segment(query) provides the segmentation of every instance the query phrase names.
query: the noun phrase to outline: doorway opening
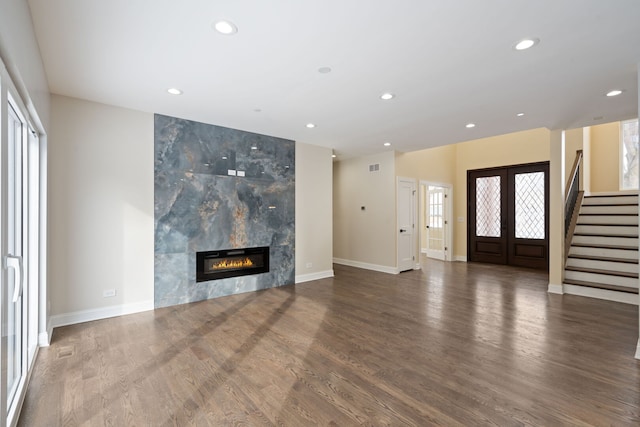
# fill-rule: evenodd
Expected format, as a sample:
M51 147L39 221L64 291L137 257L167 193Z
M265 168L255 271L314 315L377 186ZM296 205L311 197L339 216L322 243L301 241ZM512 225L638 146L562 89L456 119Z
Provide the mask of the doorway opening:
M420 233L420 252L430 258L447 261L451 261L452 247L451 248L452 222L451 216L452 210L451 206L452 200L452 186L449 184L443 184L420 181L419 225Z

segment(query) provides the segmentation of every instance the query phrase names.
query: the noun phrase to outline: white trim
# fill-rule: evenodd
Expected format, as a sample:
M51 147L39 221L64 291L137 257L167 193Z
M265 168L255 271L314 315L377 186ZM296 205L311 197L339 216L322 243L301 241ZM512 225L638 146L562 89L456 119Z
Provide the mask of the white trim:
M95 309L83 310L75 312L62 314L51 316L51 323L53 328L63 326L87 322L136 313L153 310L154 308L154 300L148 300L142 302L136 303L113 306Z
M462 262L467 262L467 256L461 255L456 255L453 257L453 261Z
M605 300L635 305L639 305L638 300L638 295L625 292L620 292L603 289L580 286L568 284L564 284L565 294L569 294Z
M557 294L565 294L563 284L555 284L550 282L548 285L548 293Z
M636 350L635 357L636 359L640 359L640 340L639 338Z
M302 283L310 281L318 280L326 278L330 278L334 277L334 270L327 270L313 273L298 275L295 276L295 284Z
M414 267L414 270L420 270L421 268L421 266L419 262L417 262Z
M392 267L373 264L356 261L337 258L333 258L333 262L337 264L360 268L375 271L391 274L399 274L397 267Z

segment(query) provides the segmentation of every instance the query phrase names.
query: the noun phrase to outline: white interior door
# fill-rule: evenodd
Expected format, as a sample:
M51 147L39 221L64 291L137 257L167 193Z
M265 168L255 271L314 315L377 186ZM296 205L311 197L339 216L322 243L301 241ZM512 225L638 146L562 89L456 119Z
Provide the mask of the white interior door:
M415 210L416 206L415 202L416 184L414 180L406 178L399 178L397 192L397 227L398 231L397 238L397 267L399 272L410 270L414 269L416 264L415 257Z
M427 257L436 259L445 260L446 256L446 236L445 232L446 220L445 203L446 189L442 187L430 185L427 187L426 200L426 223L425 227L426 233L426 253Z

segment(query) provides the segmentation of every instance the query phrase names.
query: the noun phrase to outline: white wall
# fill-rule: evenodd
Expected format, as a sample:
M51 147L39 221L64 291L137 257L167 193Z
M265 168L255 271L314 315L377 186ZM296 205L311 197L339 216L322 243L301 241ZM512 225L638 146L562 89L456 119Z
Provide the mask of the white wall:
M36 126L41 133L49 132L50 97L48 84L35 35L27 0L2 0L0 7L0 55L16 87L34 120Z
M153 114L145 113L54 95L52 99L52 128L49 140L49 273L51 312L54 326L153 308L154 235L153 128ZM103 298L103 290L116 289L116 297Z
M296 142L296 171L295 194L296 201L295 228L296 283L326 277L333 277L332 259L333 255L333 240L332 219L333 215L332 192L332 150L328 148L305 144Z
M334 244L334 260L338 263L394 273L396 265L396 198L395 153L390 151L372 155L338 161L334 165L334 222L333 226ZM369 172L370 164L380 164L378 172Z

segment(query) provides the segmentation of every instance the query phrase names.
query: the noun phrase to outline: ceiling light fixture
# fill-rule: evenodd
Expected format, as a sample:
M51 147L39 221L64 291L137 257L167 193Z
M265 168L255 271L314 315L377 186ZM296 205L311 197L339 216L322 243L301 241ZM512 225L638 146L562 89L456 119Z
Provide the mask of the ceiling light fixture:
M315 124L311 123L309 123L305 125L307 126L305 127L312 129L310 128L315 128Z
M213 25L214 29L219 33L225 35L232 35L236 33L237 33L238 29L236 25L229 21L225 20L218 20L220 21L216 21Z
M394 94L390 93L384 93L379 97L383 100L390 100L394 98L395 96Z
M170 88L166 90L169 94L176 95L181 95L183 92L180 90L176 88Z
M391 145L391 143L389 142L385 142L385 143L381 145L384 145L386 147L390 147Z
M609 97L614 97L620 95L624 91L617 89L616 90L612 90L607 93L606 96Z
M514 49L519 51L528 49L534 46L539 43L539 39L535 38L527 38L529 39L524 39L518 42L514 45Z
M318 70L319 73L323 74L327 74L331 72L333 70L329 67L320 67Z
M525 114L524 112L520 112L516 114L517 117L521 117L525 115Z
M469 123L464 126L467 128L473 128L477 125L473 123Z
M331 154L333 155L330 157L335 158L338 156L336 154Z

